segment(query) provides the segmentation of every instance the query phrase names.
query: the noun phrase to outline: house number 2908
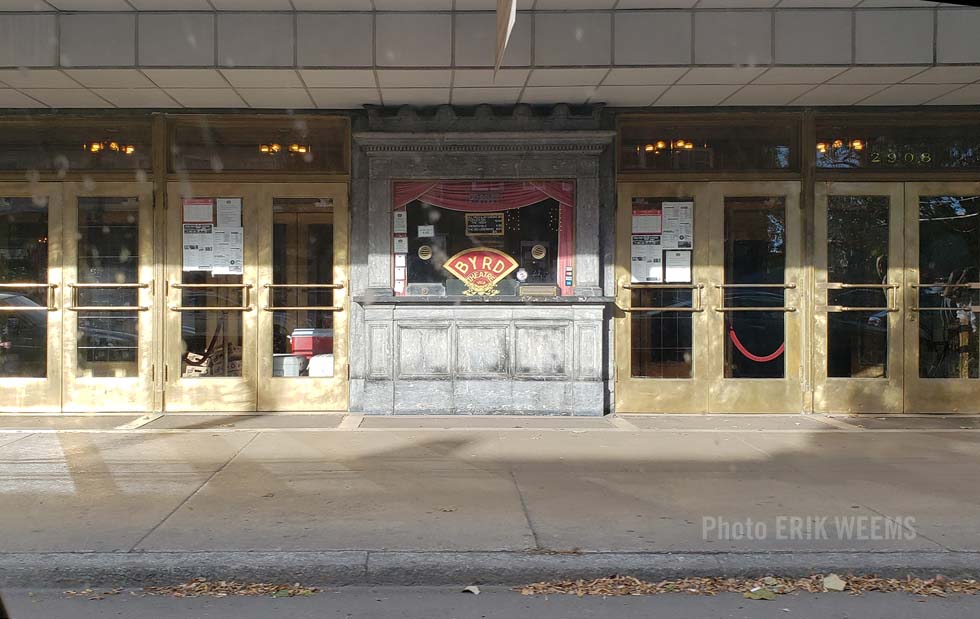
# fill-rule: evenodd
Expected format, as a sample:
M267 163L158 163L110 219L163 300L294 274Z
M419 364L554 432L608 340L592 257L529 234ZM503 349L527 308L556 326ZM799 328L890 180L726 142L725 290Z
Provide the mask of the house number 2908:
M912 152L908 152L901 154L894 151L888 151L884 153L877 151L872 151L870 162L878 164L882 163L894 165L900 162L907 164L921 163L926 164L931 163L933 160L931 153L927 152L916 153Z

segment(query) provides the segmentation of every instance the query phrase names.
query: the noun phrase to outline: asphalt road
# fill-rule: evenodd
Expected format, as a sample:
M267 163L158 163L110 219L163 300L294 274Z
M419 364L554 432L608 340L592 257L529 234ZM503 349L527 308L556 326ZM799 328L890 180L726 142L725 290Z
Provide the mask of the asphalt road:
M223 598L179 598L147 596L126 592L99 600L66 596L62 590L10 590L5 593L12 619L124 617L164 619L174 617L256 619L274 617L333 619L413 618L506 619L529 617L540 619L616 618L725 619L816 618L823 619L957 619L980 616L980 596L961 596L946 598L924 598L903 594L810 594L781 596L774 601L749 601L736 594L727 594L711 597L676 594L655 596L610 598L561 596L527 597L502 588L484 588L479 595L463 593L457 588L371 588L349 587L327 591L311 597L282 599L237 597Z

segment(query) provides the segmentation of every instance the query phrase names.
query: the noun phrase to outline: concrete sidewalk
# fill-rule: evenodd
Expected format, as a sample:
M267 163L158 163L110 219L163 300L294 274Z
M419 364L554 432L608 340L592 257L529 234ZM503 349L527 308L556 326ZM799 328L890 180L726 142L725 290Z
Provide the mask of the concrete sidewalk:
M815 571L980 574L980 425L975 417L836 418L817 416L705 416L570 418L377 418L298 416L205 416L138 419L134 417L0 418L0 580L0 586L49 584L170 582L195 576L332 583L434 584L468 582L511 583L540 578L628 573L651 577L713 573L809 573Z

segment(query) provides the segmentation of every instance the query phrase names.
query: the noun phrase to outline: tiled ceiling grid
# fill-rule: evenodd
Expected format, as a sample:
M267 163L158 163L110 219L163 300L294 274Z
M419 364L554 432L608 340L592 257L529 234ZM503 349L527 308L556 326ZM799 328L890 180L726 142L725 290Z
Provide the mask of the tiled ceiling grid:
M502 71L492 74L494 14L484 10L496 0L73 0L0 0L0 71L0 107L241 108L329 109L356 108L365 104L604 103L617 106L812 105L971 105L980 103L980 49L972 43L980 29L980 10L905 0L527 0L520 6L539 10L521 12Z

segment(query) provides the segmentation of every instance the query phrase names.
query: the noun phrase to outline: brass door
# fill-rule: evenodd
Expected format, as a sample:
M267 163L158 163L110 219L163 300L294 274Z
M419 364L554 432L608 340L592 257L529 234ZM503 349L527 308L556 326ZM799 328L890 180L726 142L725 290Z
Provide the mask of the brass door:
M291 183L263 185L257 214L258 228L258 406L261 411L324 410L346 410L348 401L347 342L348 289L347 284L348 224L346 184Z
M901 413L903 409L905 301L904 296L905 254L904 185L900 183L818 183L816 188L815 215L813 311L813 347L814 411L821 412Z
M0 183L0 412L56 412L61 410L62 343L61 332L63 309L61 302L61 235L62 199L60 183Z
M249 183L169 183L168 189L166 281L165 286L165 382L164 405L167 411L255 411L257 404L257 322L255 300L258 273L256 247L259 226L257 215L263 194L262 184Z
M790 413L803 409L803 339L802 334L804 291L801 249L800 183L796 182L711 183L709 193L712 208L709 235L710 252L708 273L711 308L708 313L709 351L712 360L709 409L716 412Z
M97 183L91 187L68 182L64 186L64 231L63 410L67 412L146 411L153 409L153 341L154 313L158 306L154 280L152 183Z
M802 282L799 201L800 185L796 182L755 182L751 183L649 183L620 185L617 246L616 403L619 412L796 412L803 409L801 295Z
M708 230L710 204L709 185L701 183L621 183L618 190L616 266L617 306L615 321L616 410L622 412L706 412L709 408L709 390L714 365L710 355L711 343L704 303L710 268ZM664 208L677 209L679 205L689 205L693 224L690 237L689 274L666 278L661 259L659 274L657 263L650 260L659 249L650 243L658 236L647 231L657 230L656 213L663 217Z
M978 343L978 326L980 312L980 183L971 182L949 183L907 183L905 187L906 215L906 241L905 302L908 308L905 332L906 363L905 368L905 412L980 412L980 377Z

